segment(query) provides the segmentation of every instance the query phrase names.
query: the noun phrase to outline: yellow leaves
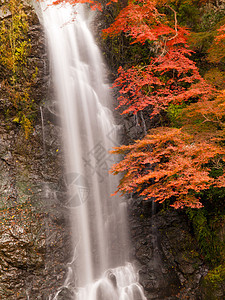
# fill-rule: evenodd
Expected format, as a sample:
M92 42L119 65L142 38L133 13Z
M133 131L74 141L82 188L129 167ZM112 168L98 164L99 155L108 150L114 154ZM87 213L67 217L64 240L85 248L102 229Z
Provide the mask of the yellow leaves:
M18 74L21 70L21 64L26 64L27 57L30 46L30 44L28 41L28 23L26 19L26 15L22 5L21 6L21 1L17 0L10 0L8 4L9 9L11 12L11 16L6 20L1 22L0 37L0 62L4 64L13 74L13 75Z
M32 125L31 121L24 115L23 116L21 122L22 125L24 129L25 137L27 139L28 139L31 132L33 128Z
M220 107L225 107L225 89L223 90L219 93L217 98L219 102L220 101L221 102Z
M31 69L28 65L28 58L31 48L31 43L28 36L28 31L29 25L27 21L27 16L23 5L20 0L10 0L4 5L11 13L6 20L0 22L1 27L0 30L0 63L4 68L4 92L10 103L10 107L6 109L10 112L10 117L12 118L12 122L16 123L22 127L26 138L28 137L32 129L32 122L34 107L33 101L30 97L30 88L34 82L37 75L37 69L34 70L33 76L28 76L28 68ZM30 69L29 72L33 72Z
M13 120L14 123L20 123L20 121L19 117L15 117Z

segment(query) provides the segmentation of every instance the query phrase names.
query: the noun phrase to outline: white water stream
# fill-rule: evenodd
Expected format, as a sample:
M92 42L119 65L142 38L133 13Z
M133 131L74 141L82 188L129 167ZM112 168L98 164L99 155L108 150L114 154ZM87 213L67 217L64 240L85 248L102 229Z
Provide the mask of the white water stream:
M109 108L110 102L108 87L104 82L104 67L100 53L88 28L92 15L84 6L79 4L74 7L67 5L60 7L51 6L46 9L47 0L41 4L43 26L46 31L52 68L53 80L60 108L64 140L64 148L66 164L66 174L68 190L68 206L71 212L71 219L73 231L74 256L68 266L68 275L62 287L73 289L74 299L79 300L142 300L146 299L138 282L138 277L131 263L127 263L129 256L129 247L126 224L126 204L118 197L109 196L116 189L117 179L107 173L115 158L107 152L116 144L116 137L117 127L114 123L112 114ZM57 300L61 290L60 288L57 293L48 298Z

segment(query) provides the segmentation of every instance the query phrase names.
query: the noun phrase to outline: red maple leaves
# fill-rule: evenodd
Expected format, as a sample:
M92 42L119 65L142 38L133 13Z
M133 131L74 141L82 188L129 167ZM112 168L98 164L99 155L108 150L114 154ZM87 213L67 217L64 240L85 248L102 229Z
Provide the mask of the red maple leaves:
M152 115L158 114L162 110L166 109L171 102L175 103L179 103L190 99L207 98L212 90L200 75L195 64L190 58L192 52L188 47L187 42L188 30L177 25L176 12L167 5L174 14L174 23L172 28L165 15L159 13L156 7L156 1L142 0L141 1L131 2L120 13L116 20L108 29L104 30L104 35L112 36L117 35L122 32L132 37L132 43L151 43L151 47L155 48L156 56L149 58L149 64L144 66L135 66L125 71L121 66L119 69L119 75L112 87L120 87L119 107L124 107L123 113L136 113L146 107L150 106L152 110Z
M200 76L197 66L191 59L192 52L189 48L187 42L188 30L178 26L176 12L166 3L162 5L173 13L174 20L159 12L156 5L157 1L142 0L131 2L123 9L113 24L104 31L104 35L113 36L122 32L132 38L132 43L140 43L147 47L155 48L154 54L149 56L149 64L144 65L137 65L127 69L120 67L118 77L114 83L113 87L119 87L119 107L123 107L123 113L135 113L147 107L151 109L151 117L165 110L172 104L201 102L202 106L198 108L200 114L204 114L205 106L212 107L212 102L209 100L215 90ZM123 159L118 163L114 165L111 171L114 175L122 172L123 176L117 191L124 193L136 192L146 199L152 198L161 203L168 199L172 202L172 206L176 208L182 208L186 206L199 209L202 205L198 196L199 191L207 189L211 186L224 187L225 183L223 174L214 178L210 173L216 161L222 170L224 168L225 150L213 140L206 141L198 132L191 136L186 129L166 128L162 127L152 131L141 140L136 141L133 145L117 147L112 153L123 154ZM211 122L220 115L215 110L212 114L209 110L205 111L205 116L212 118ZM200 122L205 122L204 118Z
M221 26L218 30L219 34L216 39L218 42L225 39L225 25Z
M168 51L163 57L153 58L150 65L144 67L136 66L125 71L121 66L118 71L119 76L114 83L113 87L119 87L120 98L118 98L119 102L119 106L124 108L123 114L131 112L135 113L149 106L152 109L151 114L152 116L167 108L170 103L178 104L191 99L198 99L201 97L202 100L208 98L212 89L201 77L195 64L186 56L188 51L182 51L182 49L176 49Z
M186 206L199 209L202 205L199 200L197 193L213 185L222 187L225 187L224 174L216 178L210 177L210 169L219 161L221 166L225 161L225 150L221 147L210 142L202 142L195 139L195 137L184 132L180 129L172 128L159 128L154 130L143 139L136 141L133 145L117 147L111 152L115 154L124 154L123 160L113 166L111 172L114 174L123 173L123 177L117 191L124 193L137 192L146 199L152 198L161 203L168 199L172 200L172 206L175 208L182 208Z

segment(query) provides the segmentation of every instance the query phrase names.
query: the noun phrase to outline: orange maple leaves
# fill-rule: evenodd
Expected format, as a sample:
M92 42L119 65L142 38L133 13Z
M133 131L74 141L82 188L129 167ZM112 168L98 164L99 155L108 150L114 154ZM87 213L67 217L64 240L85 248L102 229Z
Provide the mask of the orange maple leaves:
M139 43L143 44L147 42L146 47L150 47L155 49L155 55L150 57L148 65L142 66L138 65L126 70L120 66L119 71L119 75L114 83L113 87L119 87L119 107L123 107L123 113L136 113L146 107L150 106L152 110L151 116L157 114L162 110L165 110L171 102L176 103L201 98L207 98L212 91L212 89L199 74L198 69L195 64L190 58L192 51L188 49L187 40L188 33L187 29L179 27L177 23L176 13L173 9L166 5L174 14L174 23L172 27L164 14L160 14L156 7L156 1L146 0L142 0L134 2L129 2L128 6L124 8L114 22L108 29L104 30L104 35L113 36L123 32L133 38L131 43Z
M118 108L123 107L123 114L131 112L135 113L147 107L151 107L151 116L158 114L167 108L170 103L178 104L191 99L207 99L213 91L213 90L204 80L199 74L196 65L187 57L184 55L188 52L181 49L175 49L169 51L162 57L153 58L150 65L144 67L136 66L125 71L121 66L118 71L119 76L114 82L113 87L119 87L120 98L118 98L119 102Z
M152 131L151 134L146 135L144 139L136 141L133 145L117 147L111 152L115 154L124 154L123 160L113 166L111 172L114 174L123 173L123 177L117 191L124 193L137 192L146 199L152 198L161 203L167 199L171 199L173 208L182 208L186 206L199 209L202 205L198 198L197 193L213 185L225 187L225 180L223 175L213 178L210 174L211 168L220 162L219 167L225 163L225 150L221 147L210 142L201 142L197 140L192 136L184 132L180 129L172 128L159 128Z
M219 34L216 39L218 42L224 39L225 39L225 25L221 26L218 30Z
M189 48L187 42L188 30L177 25L176 12L162 0L163 5L174 14L174 23L164 14L160 14L155 3L160 1L141 0L139 1L129 2L128 6L123 9L113 24L104 31L104 35L112 36L124 33L132 38L132 43L140 43L147 47L155 48L154 54L150 54L149 65L139 65L126 69L120 67L118 77L113 86L120 88L119 107L123 107L123 113L135 113L148 107L151 109L151 116L166 110L171 104L175 105L187 102L198 102L203 104L196 107L201 117L199 122L220 122L220 127L224 114L221 116L218 110L210 99L215 91L200 75L197 66L191 59L192 52ZM212 186L225 187L225 179L223 170L225 161L225 151L214 138L208 140L204 139L204 134L197 132L192 135L185 129L166 128L162 127L152 131L141 140L136 141L133 145L123 146L116 148L111 152L117 154L123 154L123 159L112 167L111 173L115 174L122 173L123 175L117 191L124 193L136 192L146 199L153 199L161 203L168 199L174 208L182 208L186 206L199 209L202 205L198 196L199 192ZM212 176L211 172L213 168L219 168L221 172L220 176Z

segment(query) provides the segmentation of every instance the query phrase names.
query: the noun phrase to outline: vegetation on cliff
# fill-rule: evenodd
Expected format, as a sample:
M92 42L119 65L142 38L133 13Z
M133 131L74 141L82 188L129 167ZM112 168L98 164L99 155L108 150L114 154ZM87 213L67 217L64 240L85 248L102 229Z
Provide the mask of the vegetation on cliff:
M224 238L225 216L224 212L225 184L224 136L225 104L225 66L224 53L225 41L224 37L225 5L223 1L195 1L191 0L175 1L144 1L128 1L126 7L120 11L115 20L103 33L107 44L109 39L117 39L125 41L123 48L131 47L131 57L122 58L118 74L113 86L119 88L119 107L123 114L134 114L142 120L143 132L151 118L156 115L159 120L157 128L151 128L140 140L132 141L132 144L115 148L114 153L123 154L123 159L111 168L114 174L122 173L122 177L118 190L124 193L134 193L155 201L164 202L176 208L185 208L204 258L214 269L207 277L206 282L211 282L219 278L220 283L225 281L224 274L225 259L224 255L225 243ZM115 48L111 50L118 52L118 41Z
M29 63L28 57L31 55L31 42L29 36L29 24L25 8L22 1L16 0L10 0L5 2L1 6L1 11L4 17L0 23L0 61L1 99L1 106L0 108L4 115L6 120L12 123L18 124L23 130L27 139L32 130L35 116L36 108L34 101L31 96L31 89L35 82L38 70L34 64Z

